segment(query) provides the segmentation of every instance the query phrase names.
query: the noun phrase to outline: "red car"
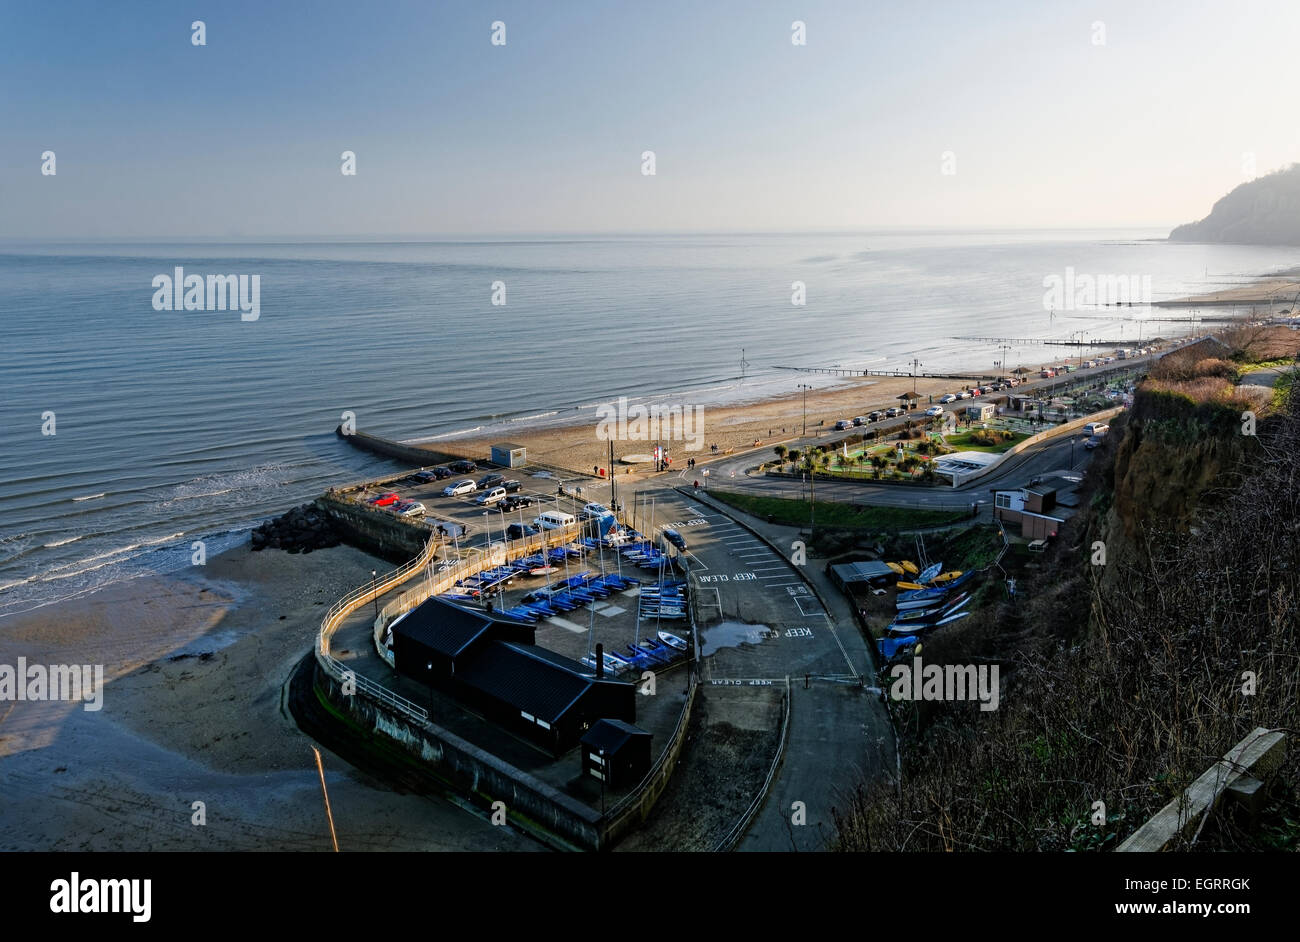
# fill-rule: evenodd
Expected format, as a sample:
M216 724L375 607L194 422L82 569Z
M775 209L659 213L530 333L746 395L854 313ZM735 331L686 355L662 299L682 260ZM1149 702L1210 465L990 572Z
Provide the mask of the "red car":
M388 492L371 499L369 502L372 506L385 507L393 504L397 502L402 498L396 493L392 492Z

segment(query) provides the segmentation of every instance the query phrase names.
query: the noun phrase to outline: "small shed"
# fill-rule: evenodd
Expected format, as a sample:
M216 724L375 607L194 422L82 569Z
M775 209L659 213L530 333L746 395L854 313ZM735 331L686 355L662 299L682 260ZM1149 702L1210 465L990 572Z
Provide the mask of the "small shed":
M896 397L904 410L911 410L917 407L918 397L916 393L910 392L906 392Z
M583 774L602 780L610 788L620 788L637 784L648 773L651 763L652 733L618 719L600 719L581 737Z
M491 463L500 467L511 468L518 468L526 465L526 450L524 446L512 443L499 443L491 446Z
M988 402L979 403L968 405L965 410L966 418L971 421L986 421L994 417L995 411L994 403Z
M857 583L866 583L871 585L892 584L898 575L882 561L859 561L833 565L830 573L833 581L842 588Z

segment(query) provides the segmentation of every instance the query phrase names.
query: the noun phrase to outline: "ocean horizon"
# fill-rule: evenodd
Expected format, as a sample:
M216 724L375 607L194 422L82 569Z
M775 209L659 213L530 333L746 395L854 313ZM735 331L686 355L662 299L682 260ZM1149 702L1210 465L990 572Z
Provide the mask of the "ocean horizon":
M890 230L839 233L544 236L425 241L179 242L104 241L0 243L0 301L10 342L4 364L3 453L0 457L0 618L125 580L188 566L191 541L204 539L209 555L239 543L255 524L338 483L388 468L390 463L355 451L332 434L346 410L363 430L412 442L581 420L617 397L719 406L789 394L810 377L777 366L905 370L918 358L921 373L992 367L998 345L958 339L966 336L1032 338L1179 336L1189 325L1165 321L1136 324L1154 302L1235 285L1297 264L1297 249L1168 243L1163 230ZM181 268L186 275L256 275L260 296L255 319L230 304L223 310L158 310L154 281ZM1140 278L1151 296L1123 310L1098 304L1048 310L1045 278ZM1007 366L1059 358L1061 347L1013 346Z

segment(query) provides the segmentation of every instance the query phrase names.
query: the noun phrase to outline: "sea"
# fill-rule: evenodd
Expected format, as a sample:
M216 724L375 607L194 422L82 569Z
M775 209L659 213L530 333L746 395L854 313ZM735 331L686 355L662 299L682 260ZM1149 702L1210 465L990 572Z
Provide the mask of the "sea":
M1193 325L1143 320L1186 314L1144 303L1233 286L1300 265L1296 249L1166 243L1166 231L913 231L817 234L576 236L388 242L0 243L0 391L0 619L125 580L186 567L199 540L210 555L247 539L248 529L329 487L391 468L388 462L351 449L333 433L347 411L359 429L409 441L432 442L469 434L508 435L522 426L594 421L596 406L619 398L715 406L792 393L801 382L835 383L836 377L789 371L786 367L950 370L1059 359L1064 348L1021 343L1002 352L997 340L1179 336ZM156 278L184 274L258 276L260 302L255 321L234 310L158 310ZM1059 307L1047 297L1053 278L1074 285L1122 277L1143 290L1138 304L1114 307L1074 295Z

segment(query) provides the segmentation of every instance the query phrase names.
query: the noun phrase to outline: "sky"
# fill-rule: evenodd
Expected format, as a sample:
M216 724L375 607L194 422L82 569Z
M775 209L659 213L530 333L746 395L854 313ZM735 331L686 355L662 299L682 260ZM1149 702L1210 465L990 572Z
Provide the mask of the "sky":
M1202 217L1234 185L1300 160L1295 49L1300 7L1296 0L1233 2L939 2L658 0L646 2L232 2L24 3L0 2L0 239L88 239L479 236L529 233L823 231L916 227L1026 228L1169 227ZM340 172L345 149L356 154L356 175ZM205 24L206 46L191 43L194 20ZM55 175L41 174L44 152L55 152ZM794 22L805 23L806 45L791 43ZM643 174L644 151L654 151L655 175ZM491 43L496 21L505 23L505 45Z

